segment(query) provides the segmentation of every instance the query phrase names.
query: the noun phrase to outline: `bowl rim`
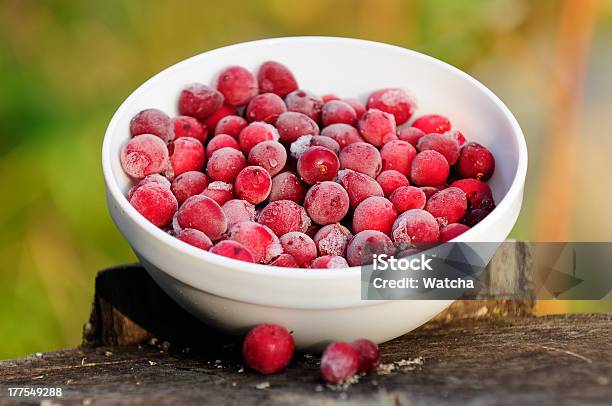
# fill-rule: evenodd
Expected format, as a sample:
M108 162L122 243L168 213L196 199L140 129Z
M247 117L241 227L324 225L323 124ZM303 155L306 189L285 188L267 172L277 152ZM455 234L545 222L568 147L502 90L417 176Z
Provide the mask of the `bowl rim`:
M184 66L206 57L222 53L229 49L233 50L277 43L287 44L299 42L303 43L324 41L339 44L347 44L371 47L402 53L413 58L417 58L438 66L476 87L498 107L509 122L518 148L518 159L516 173L511 185L504 197L490 214L477 225L453 240L453 242L469 242L472 235L488 226L492 225L497 219L505 215L515 200L521 196L525 181L528 163L528 156L526 142L520 125L509 109L497 95L476 79L459 69L443 61L420 52L398 46L375 41L343 37L325 36L292 36L263 39L232 44L204 52L185 59L164 69L147 80L135 89L121 104L112 116L105 133L102 148L102 168L107 193L127 216L152 237L181 254L215 265L232 268L236 272L243 272L276 278L306 279L311 280L350 279L360 274L361 266L355 266L347 268L327 269L317 272L307 268L286 268L246 262L217 255L190 245L170 235L146 220L129 202L121 190L113 174L111 160L111 143L120 119L128 108L139 95L153 86L163 77L173 74Z

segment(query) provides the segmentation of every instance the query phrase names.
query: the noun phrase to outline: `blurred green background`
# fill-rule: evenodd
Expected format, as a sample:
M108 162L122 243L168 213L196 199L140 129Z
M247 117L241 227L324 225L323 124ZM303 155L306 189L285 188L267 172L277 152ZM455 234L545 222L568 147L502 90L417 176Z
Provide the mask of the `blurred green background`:
M474 0L459 2L452 0L418 1L382 0L298 1L270 0L229 2L207 1L51 1L0 0L0 179L4 180L0 211L0 359L79 344L82 325L90 310L95 272L105 267L136 260L129 247L115 228L106 210L99 153L105 128L115 109L130 92L156 72L189 56L232 43L268 37L299 35L330 35L363 38L395 44L427 53L461 68L485 83L505 101L521 123L530 148L530 165L524 210L512 237L544 241L566 240L603 241L612 238L612 197L609 184L612 147L609 118L612 107L612 51L612 2L589 0ZM540 312L611 310L610 302L541 302Z

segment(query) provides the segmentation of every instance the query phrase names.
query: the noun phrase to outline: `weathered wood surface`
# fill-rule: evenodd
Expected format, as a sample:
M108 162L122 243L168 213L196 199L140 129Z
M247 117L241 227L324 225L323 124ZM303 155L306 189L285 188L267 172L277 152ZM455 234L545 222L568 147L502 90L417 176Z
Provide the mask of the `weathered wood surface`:
M609 405L612 398L612 315L573 315L540 317L462 319L447 323L430 323L415 331L381 346L385 365L381 372L362 377L359 382L347 388L330 388L321 383L318 374L318 358L298 354L286 372L272 376L263 376L242 368L235 346L210 345L211 351L202 353L192 350L186 353L173 345L165 352L161 345L85 348L31 356L21 360L0 362L0 386L39 385L62 386L65 394L63 401L69 404L135 403L140 404L334 404L338 403L395 405L424 404L589 404ZM1 388L1 397L6 396L6 388Z

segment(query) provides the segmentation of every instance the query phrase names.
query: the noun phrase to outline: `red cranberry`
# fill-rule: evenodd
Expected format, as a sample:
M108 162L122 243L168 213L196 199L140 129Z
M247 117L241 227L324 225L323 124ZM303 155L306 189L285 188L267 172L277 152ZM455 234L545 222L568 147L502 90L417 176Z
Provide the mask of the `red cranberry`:
M239 135L239 143L242 150L245 154L248 154L253 146L260 142L267 141L278 141L279 137L277 129L270 124L262 122L255 122L250 124L241 131Z
M321 132L321 135L329 137L335 141L339 144L341 150L345 148L348 145L359 142L364 142L364 140L359 134L357 129L349 125L341 123L333 124L324 128Z
M458 188L464 191L464 193L468 196L472 193L477 191L482 193L488 197L492 199L493 196L490 187L486 183L474 178L467 178L455 181L449 186Z
M314 121L308 116L298 112L289 111L281 114L276 121L276 127L280 136L280 140L285 143L289 144L295 141L303 135L319 135L319 128L315 121Z
M211 179L228 183L233 183L240 171L245 168L247 164L246 159L240 151L227 147L226 148L222 148L214 152L208 161L206 170Z
M367 141L375 146L379 147L392 140L397 139L396 130L396 125L394 116L377 109L369 109L359 121L358 126L361 136Z
M348 244L353 237L352 233L345 227L338 223L324 225L320 230L318 230L314 237L314 241L318 250L321 255L338 256L344 256L346 252L346 248Z
M426 134L435 133L443 134L451 129L451 124L449 120L445 117L441 115L435 114L430 114L419 117L413 124L413 127L417 128L421 130Z
M473 227L484 219L490 212L490 210L480 209L473 209L468 211L463 220L463 224L467 225L469 227Z
M180 114L194 117L200 119L204 119L211 115L215 112L222 106L224 99L223 95L218 91L208 86L198 83L194 83L184 88L179 97L178 108ZM215 128L210 126L207 128Z
M437 242L439 237L439 226L432 214L424 210L416 209L412 209L401 214L393 224L392 231L393 240L396 242L408 243L413 244Z
M205 250L209 250L213 244L209 237L204 233L196 229L187 228L179 231L176 236L177 238L186 243L201 249Z
M369 230L376 230L384 233L390 235L392 226L397 217L397 213L392 203L388 200L382 197L373 196L366 199L359 204L354 210L352 226L352 231L356 234L362 231Z
M299 203L303 202L306 191L304 186L298 177L298 176L291 172L283 172L272 178L272 182L271 191L268 198L269 202L280 200L290 200Z
M200 193L209 185L209 179L204 173L197 171L189 171L183 173L174 179L171 186L171 190L180 205L181 204L190 197Z
M446 132L444 135L448 136L456 140L459 144L461 147L464 143L465 145L466 140L464 136L460 131L456 130L453 130Z
M232 116L238 114L236 108L232 106L226 105L228 104L224 104L211 115L204 120L204 125L209 129L214 129L220 120L228 116Z
M350 99L344 99L343 101L350 105L355 111L357 116L357 119L359 119L364 115L366 111L366 107L359 101L356 99L352 99L348 98Z
M364 174L347 169L344 169L338 172L338 181L344 188L346 190L349 197L350 207L354 208L365 199L372 196L384 197L384 193L380 184L374 179Z
M373 230L367 230L357 233L349 243L347 247L346 256L348 263L352 266L358 266L372 263L374 254L382 254L393 255L395 248L393 243L387 235L379 231Z
M225 134L231 136L237 140L240 133L247 125L247 121L243 118L239 116L235 115L227 115L220 119L216 125L214 129L214 135Z
M287 153L283 145L275 141L265 141L255 145L250 151L248 157L248 161L250 165L260 166L267 170L271 177L279 173L284 167L287 161Z
M231 184L220 181L216 181L210 183L200 194L208 197L212 199L220 205L222 205L226 202L234 198L233 186Z
M405 186L397 188L390 196L389 199L394 205L394 206L399 214L412 209L423 209L425 206L427 198L423 190L413 186Z
M168 188L155 183L149 183L141 186L134 191L130 199L130 203L140 214L157 227L163 227L170 223L178 207L177 200Z
M426 199L429 199L432 195L441 190L447 187L446 185L439 185L435 186L425 186L418 188L425 193Z
M282 253L282 248L278 239L274 233L267 226L253 222L244 221L234 225L230 230L229 239L240 243L249 248L253 256L255 262L267 264Z
M236 150L240 151L241 149L238 143L234 138L229 135L225 134L220 134L213 137L208 143L206 147L206 152L208 157L211 157L214 152L220 149L225 148L232 148Z
M410 174L411 166L413 160L417 153L414 147L409 142L398 140L394 140L385 144L380 151L382 162L382 166L383 170L395 170L407 176Z
M127 199L130 200L134 192L141 186L152 183L170 189L171 185L170 181L162 175L158 174L151 174L140 180L137 184L130 188L127 194Z
M334 182L324 181L316 184L309 189L305 197L304 206L308 214L313 221L318 224L323 225L339 222L347 213L349 208L349 198L347 193L341 186Z
M495 207L494 199L484 192L480 191L475 191L467 195L468 205L470 209L476 209L493 210Z
M263 93L252 98L248 104L246 110L246 117L249 122L263 121L269 123L275 123L279 115L287 111L287 108L282 98L272 93Z
M341 383L348 380L357 373L359 364L359 356L358 351L349 344L344 342L334 342L327 347L322 356L320 369L322 377L327 383L334 384Z
M306 183L310 185L320 182L335 179L339 169L340 164L337 156L330 150L324 147L315 146L307 149L300 157L297 163L297 171L302 180Z
M378 176L376 180L380 185L384 193L385 197L388 197L397 189L404 186L409 186L409 182L406 176L399 172L395 170L384 170Z
M442 154L447 160L449 165L455 164L459 157L459 144L455 139L441 134L432 133L421 137L417 144L417 149L421 152L427 150L433 150Z
M287 233L294 231L305 232L308 228L310 224L310 220L304 208L293 201L287 200L280 200L269 203L261 210L258 217L258 223L262 224L268 227L279 237Z
M188 171L198 171L202 169L206 161L205 151L203 145L199 141L194 138L188 137L182 137L174 140L169 146L170 160L173 176L177 176Z
M226 202L222 205L222 209L227 219L228 224L228 228L231 228L233 225L242 221L254 221L256 212L255 211L255 207L251 204L244 200L237 199L233 199Z
M240 260L246 262L253 263L255 262L254 257L251 251L246 247L242 244L238 242L230 240L224 240L219 242L209 250L212 253L223 256L229 258Z
M447 242L452 240L465 232L471 228L463 224L457 223L452 223L445 226L440 229L439 242Z
M293 256L289 254L284 253L282 254L281 254L272 261L269 265L273 266L289 268L298 268L300 267L296 260Z
M337 156L340 152L340 147L338 143L330 137L316 135L310 137L310 146L319 146L327 148L333 151Z
M354 126L357 122L357 115L354 109L346 102L339 100L332 100L324 104L321 114L321 119L323 126L327 126L338 123L342 123Z
M122 148L120 159L123 170L132 178L141 179L148 175L164 171L168 165L168 150L163 140L156 136L151 134L143 134L134 137Z
M257 166L246 166L237 176L235 182L236 195L252 204L257 204L263 202L268 196L271 190L271 178L268 172L264 168Z
M143 134L152 134L157 136L162 139L165 143L169 143L174 137L173 126L172 126L170 117L162 111L157 109L146 109L134 116L130 122L130 133L132 137Z
M273 93L283 98L284 98L291 92L295 91L298 87L297 81L291 71L286 66L274 61L268 61L263 63L259 69L257 77L259 85L259 89L261 93Z
M300 267L304 267L317 257L317 248L314 241L307 235L301 232L294 231L285 234L280 237L280 242L285 253L292 256Z
M413 98L402 89L396 88L387 88L376 91L369 96L366 107L370 109L374 108L393 115L397 124L400 125L407 121L413 114L416 108L416 104Z
M495 160L492 154L486 147L474 142L471 142L464 145L461 149L460 156L457 165L459 175L464 178L474 178L485 181L490 178L494 171L495 167Z
M403 141L409 142L412 146L416 147L417 144L420 138L426 135L423 131L415 127L404 126L398 130L398 138Z
M365 339L357 339L350 344L357 350L359 356L359 360L358 373L367 373L375 371L379 367L381 360L379 349L377 345L373 342L369 340Z
M219 75L217 82L217 89L222 93L227 104L233 106L242 106L249 102L258 92L258 87L256 78L250 71L243 67L239 66L232 66L223 70Z
M374 178L381 172L382 166L382 161L380 153L375 147L370 144L363 142L357 142L349 145L341 150L339 158L340 158L340 167L343 169L350 169L367 175Z
M332 93L328 93L321 96L321 98L325 104L331 101L340 100L340 97Z
M286 105L288 111L298 112L306 115L316 122L318 123L320 120L321 111L324 104L322 99L308 92L301 90L295 90L288 94L285 99Z
M193 228L201 231L207 235L211 240L215 241L222 238L227 229L227 220L220 206L214 200L202 195L196 195L187 199L182 205L178 211L177 218L179 226L183 229L188 228Z
M290 332L285 328L281 326L272 324L262 324L251 329L244 339L242 350L243 357L247 365L251 368L263 374L273 374L281 371L287 367L294 353L294 341Z
M172 119L173 130L175 138L185 137L189 137L194 138L203 143L206 141L208 135L207 128L196 119L192 117L186 116L177 116Z
M424 209L433 215L441 226L444 226L450 223L459 223L466 213L467 209L467 201L465 193L460 189L451 187L435 193L428 199Z
M413 183L418 186L435 186L444 183L449 174L449 167L448 162L444 156L436 151L429 150L418 153L412 161L410 177Z
M310 263L309 268L314 269L328 269L347 268L350 266L344 258L340 256L330 255L324 255L315 259Z

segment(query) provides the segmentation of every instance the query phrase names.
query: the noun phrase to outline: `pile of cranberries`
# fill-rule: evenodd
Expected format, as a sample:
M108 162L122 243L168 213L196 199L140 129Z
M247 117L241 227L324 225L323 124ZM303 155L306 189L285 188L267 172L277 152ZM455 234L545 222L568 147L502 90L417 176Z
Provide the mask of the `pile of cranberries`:
M398 88L385 88L373 92L364 104L354 99L343 99L331 94L320 97L299 88L296 79L289 69L280 63L269 61L261 65L256 75L239 65L223 69L213 87L198 83L187 85L178 97L179 116L171 117L157 109L142 110L130 122L131 139L122 149L120 158L124 171L135 181L127 196L133 207L152 223L187 243L216 254L245 261L285 267L338 268L361 265L371 260L372 247L385 252L394 250L397 243L408 245L449 241L475 225L495 208L491 190L485 182L493 175L495 159L486 147L466 140L461 132L453 129L448 118L437 114L427 114L412 120L417 104L406 91Z

